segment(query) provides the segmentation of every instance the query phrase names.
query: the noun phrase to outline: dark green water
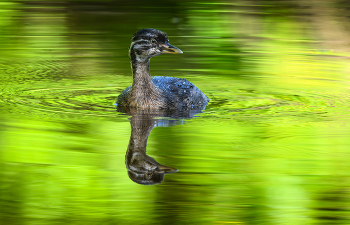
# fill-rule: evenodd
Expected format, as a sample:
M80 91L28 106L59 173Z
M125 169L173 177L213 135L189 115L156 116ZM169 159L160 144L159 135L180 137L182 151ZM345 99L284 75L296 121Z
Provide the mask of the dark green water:
M0 1L0 224L200 224L350 224L350 126L349 22L346 1L312 1L190 1L108 2ZM177 168L179 172L166 175L162 184L147 186L136 184L129 179L125 164L125 156L131 132L130 117L116 111L114 104L116 98L132 81L128 53L131 37L139 28L150 27L167 32L171 43L184 51L183 55L162 55L151 60L151 73L155 76L167 76L187 78L203 91L211 100L205 111L192 118L175 121L168 118L156 118L159 126L155 127L148 138L147 153L162 164Z

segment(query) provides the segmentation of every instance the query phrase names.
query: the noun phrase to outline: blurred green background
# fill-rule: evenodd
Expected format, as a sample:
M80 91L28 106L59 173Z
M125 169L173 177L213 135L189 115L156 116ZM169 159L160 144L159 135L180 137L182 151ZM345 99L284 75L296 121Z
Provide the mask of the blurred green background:
M24 1L2 1L0 3L0 225L29 224L276 224L350 224L350 145L349 112L350 0L304 0L170 1ZM131 130L128 116L116 112L114 104L116 98L132 81L128 53L131 37L139 28L154 28L167 32L171 43L183 51L183 55L163 55L151 59L151 72L153 76L167 76L187 78L203 91L211 100L205 111L193 118L181 121L182 125L154 128L149 138L147 153L161 163L179 169L178 173L166 175L162 185L144 186L134 183L128 178L124 161Z

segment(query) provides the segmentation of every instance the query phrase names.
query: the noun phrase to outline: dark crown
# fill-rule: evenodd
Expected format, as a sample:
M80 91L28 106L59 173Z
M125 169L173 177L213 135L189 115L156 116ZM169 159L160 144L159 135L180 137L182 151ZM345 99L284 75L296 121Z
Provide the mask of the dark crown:
M135 33L132 39L132 41L136 41L142 39L149 39L153 38L157 40L157 42L162 43L167 43L168 41L168 37L166 33L159 30L153 29L147 29L143 28L145 29L141 29Z

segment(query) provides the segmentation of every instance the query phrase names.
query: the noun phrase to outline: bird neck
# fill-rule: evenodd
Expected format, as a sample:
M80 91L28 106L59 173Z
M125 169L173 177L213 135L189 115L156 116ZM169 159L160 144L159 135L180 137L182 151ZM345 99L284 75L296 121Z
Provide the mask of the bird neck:
M153 82L150 74L149 67L149 58L143 58L137 57L133 51L130 51L130 59L132 67L133 75L133 83L130 92L130 96L131 102L130 106L135 107L142 107L147 108L156 107L160 108L164 106L163 102L159 100L161 96L161 92L156 86Z
M126 154L126 162L127 166L132 164L132 160L133 156L137 155L142 158L148 157L147 156L146 151L147 141L150 134L154 126L154 122L155 122L152 116L146 115L133 115L130 122L131 124L131 134L129 143Z
M131 134L128 149L128 151L141 153L142 154L146 154L146 150L147 142L149 136L151 132L154 127L155 121L152 116L146 115L133 115L130 120L131 126Z
M136 61L132 61L133 82L132 86L135 87L140 88L144 88L148 89L151 88L151 89L156 87L152 81L152 78L150 74L149 65L149 59L148 61L142 62Z

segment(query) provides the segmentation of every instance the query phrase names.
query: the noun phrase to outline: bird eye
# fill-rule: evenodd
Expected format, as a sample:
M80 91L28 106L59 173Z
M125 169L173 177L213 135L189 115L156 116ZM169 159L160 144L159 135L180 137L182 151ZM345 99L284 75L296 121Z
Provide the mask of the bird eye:
M155 44L157 43L155 39L151 39L150 42L150 43Z
M148 172L145 173L146 179L150 180L152 177L152 173Z

